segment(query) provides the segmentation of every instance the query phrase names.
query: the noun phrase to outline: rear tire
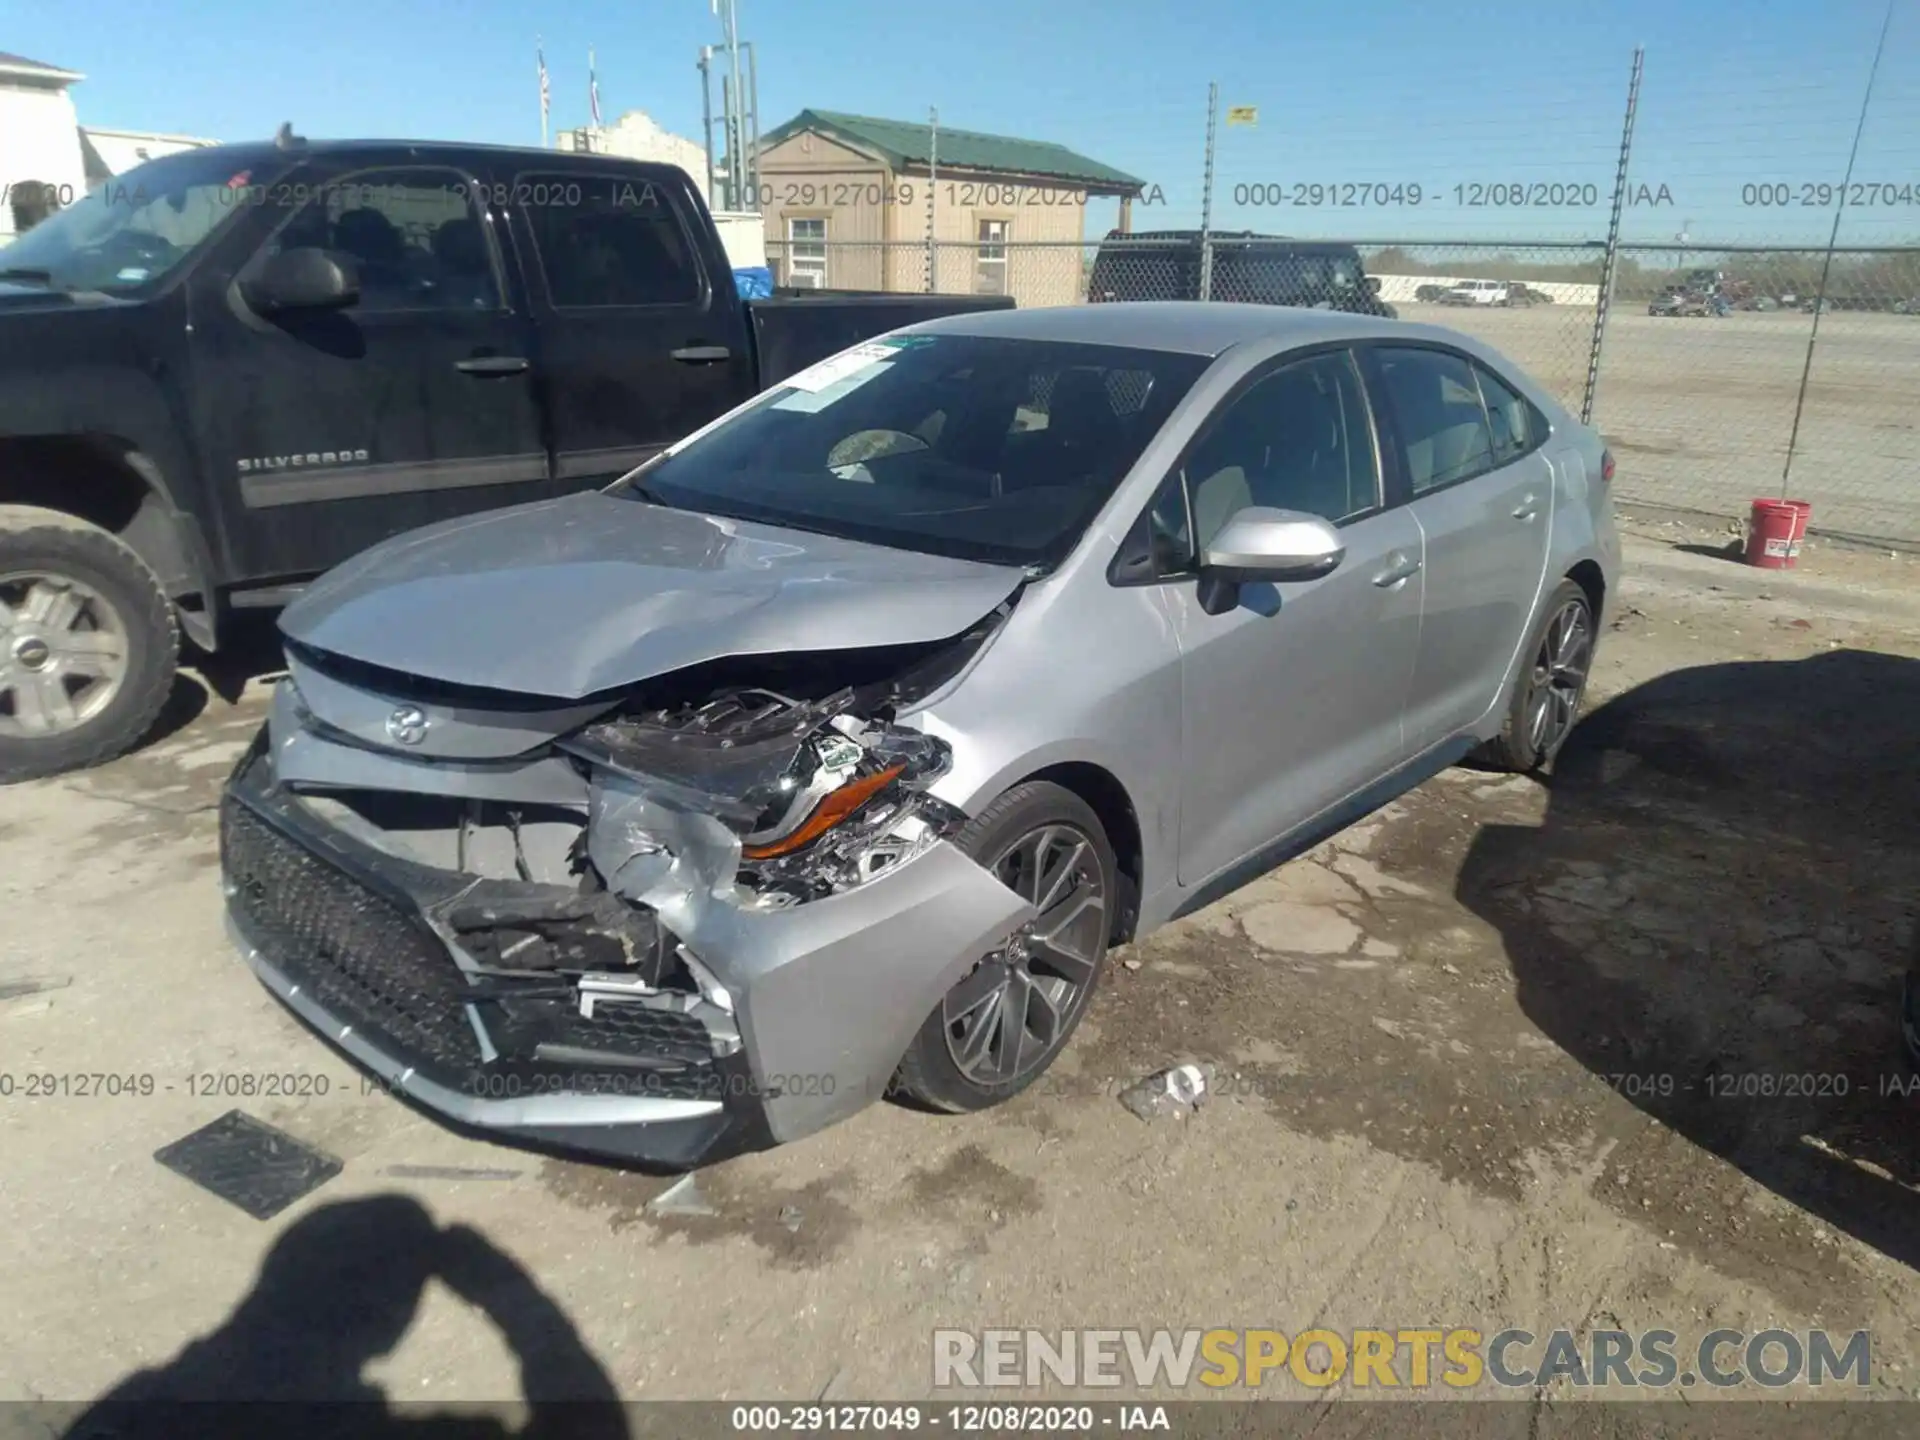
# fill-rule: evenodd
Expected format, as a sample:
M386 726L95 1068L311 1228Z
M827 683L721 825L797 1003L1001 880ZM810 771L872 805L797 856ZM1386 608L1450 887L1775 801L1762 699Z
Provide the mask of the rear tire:
M1501 732L1481 753L1485 761L1499 768L1523 774L1538 771L1550 764L1571 733L1583 702L1595 644L1594 614L1586 592L1575 581L1563 580L1553 593L1530 639Z
M1062 1052L1086 1010L1104 968L1105 955L1123 902L1115 857L1097 815L1078 795L1049 782L1025 782L1004 793L973 818L954 840L961 849L1026 895L1059 893L1037 922L1000 950L981 959L932 1010L901 1061L889 1091L924 1108L949 1113L975 1112L1007 1101L1031 1085ZM1021 857L1039 840L1037 859L1030 865ZM1045 917L1056 918L1051 945Z
M32 507L0 506L0 783L43 777L96 765L119 755L147 734L170 693L179 651L179 631L173 608L152 572L129 547L103 529L58 512Z

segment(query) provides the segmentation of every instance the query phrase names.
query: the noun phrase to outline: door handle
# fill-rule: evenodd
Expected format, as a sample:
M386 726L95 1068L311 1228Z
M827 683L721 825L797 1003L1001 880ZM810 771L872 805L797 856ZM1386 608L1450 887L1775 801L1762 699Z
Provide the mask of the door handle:
M672 358L683 363L696 364L704 364L720 362L731 358L730 347L718 345L693 345L673 350L670 354Z
M456 368L464 373L482 377L497 377L525 373L530 367L530 363L525 357L497 356L476 356L456 363Z
M1373 576L1373 583L1382 588L1391 588L1402 583L1422 569L1422 562L1416 558L1400 552L1391 557L1388 567Z
M1511 513L1513 518L1524 521L1530 521L1537 517L1538 511L1536 497L1530 494L1522 498L1521 502Z

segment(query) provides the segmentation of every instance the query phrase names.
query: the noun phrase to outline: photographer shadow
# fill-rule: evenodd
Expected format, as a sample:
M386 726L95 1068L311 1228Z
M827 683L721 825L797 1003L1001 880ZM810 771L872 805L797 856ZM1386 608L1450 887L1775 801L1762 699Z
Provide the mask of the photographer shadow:
M1475 838L1458 879L1458 899L1501 931L1523 1011L1545 1035L1639 1109L1804 1211L1910 1266L1920 1267L1920 1099L1900 1042L1900 995L1920 894L1920 660L1865 651L1835 651L1799 661L1726 663L1676 671L1632 690L1582 720L1555 765L1541 826L1489 826ZM1796 1220L1742 1202L1743 1192L1691 1164L1659 1200L1661 1228L1722 1250L1739 1230L1773 1280L1798 1264L1813 1294L1832 1282L1815 1251L1770 1241L1768 1231ZM1648 1205L1644 1177L1614 1198L1636 1215Z
M216 1331L190 1342L167 1364L130 1375L89 1406L63 1433L63 1440L138 1440L160 1436L249 1437L300 1440L323 1436L402 1440L567 1436L622 1440L630 1433L613 1383L562 1311L515 1261L467 1226L438 1227L420 1202L398 1193L328 1204L299 1220L280 1237L264 1260L253 1287ZM517 1358L528 1421L517 1429L488 1414L435 1412L415 1401L399 1407L361 1373L369 1363L393 1351L413 1323L427 1282L436 1277L495 1324Z

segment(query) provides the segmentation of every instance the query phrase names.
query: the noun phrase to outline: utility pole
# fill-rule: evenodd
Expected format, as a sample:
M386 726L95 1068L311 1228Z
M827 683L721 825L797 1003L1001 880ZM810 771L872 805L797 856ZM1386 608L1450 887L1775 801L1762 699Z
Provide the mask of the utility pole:
M1611 211L1596 305L1596 312L1581 414L1582 424L1591 423L1606 331L1618 266L1619 237L1626 194L1632 141L1643 71L1644 47L1636 47L1634 51Z
M716 197L715 189L716 179L713 142L713 123L710 70L713 53L713 46L702 46L697 66L700 72L702 84L703 118L703 141L706 157L706 200L710 208L715 205Z
M1872 58L1855 132L1840 187L1840 200L1836 205L1828 244L1815 297L1814 310L1783 469L1781 490L1784 497L1791 480L1791 469L1795 456L1821 320L1827 307L1826 297L1833 259L1845 210L1845 197L1849 190L1893 13L1893 4L1890 0Z
M937 293L937 149L938 129L937 108L930 107L929 167L928 188L927 293Z
M1199 299L1207 300L1211 299L1212 247L1210 227L1215 161L1217 103L1217 81L1209 84L1200 238Z
M730 73L728 116L727 166L729 198L729 209L738 210L743 207L745 128L742 115L745 94L741 69L737 22L736 0L715 0L722 13Z

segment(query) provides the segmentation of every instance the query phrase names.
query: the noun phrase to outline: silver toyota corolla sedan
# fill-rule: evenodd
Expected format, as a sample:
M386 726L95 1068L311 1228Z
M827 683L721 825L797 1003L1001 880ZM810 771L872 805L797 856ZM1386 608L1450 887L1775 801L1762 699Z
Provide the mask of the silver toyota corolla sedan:
M333 571L284 613L289 674L222 807L223 862L232 930L251 967L292 1010L385 1083L457 1123L534 1142L679 1166L816 1132L889 1092L944 1111L974 1110L1018 1093L1048 1067L1085 1013L1108 950L1208 902L1476 750L1518 771L1547 764L1572 727L1620 561L1602 442L1500 353L1446 329L1313 310L1172 303L994 312L929 322L847 350L722 417L604 491L465 518L398 537Z

